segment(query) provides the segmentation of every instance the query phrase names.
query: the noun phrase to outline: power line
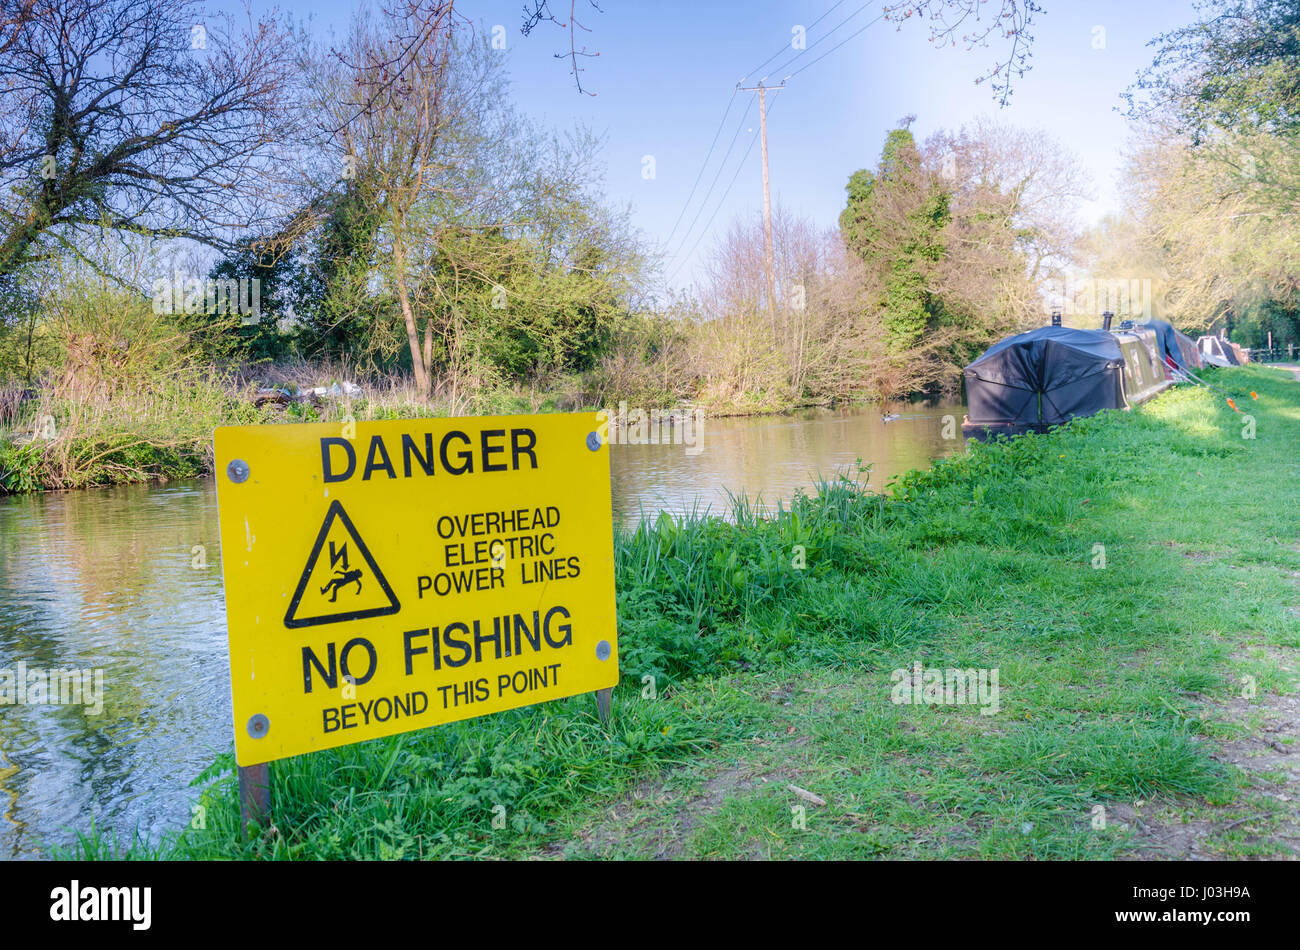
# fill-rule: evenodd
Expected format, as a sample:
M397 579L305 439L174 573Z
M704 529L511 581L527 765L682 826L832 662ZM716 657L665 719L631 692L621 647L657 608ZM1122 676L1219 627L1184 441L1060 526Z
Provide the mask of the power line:
M720 210L725 203L726 199L744 167L747 159L759 137L757 132L755 132L731 180L724 191L703 229L697 237L695 242L682 258L667 279L670 284L702 241ZM769 115L778 97L774 97L773 105L768 108Z
M691 203L706 170L737 93L744 80L742 78L728 103L700 170L693 184L692 188L663 245L664 249L668 249ZM736 136L734 135L731 143L719 169L705 194L688 230L682 239L677 252L669 257L675 257L688 240L700 215L707 204L731 149L734 145ZM869 2L864 4L847 17L842 20L825 35L787 61L784 68L797 61L800 56L817 46L872 4ZM808 30L813 28L843 4L846 0L838 0L834 4L819 16L809 25ZM790 49L787 43L761 64L745 75L752 75ZM740 134L738 129L736 135Z
M762 69L769 63L776 59L791 48L788 43L783 45L780 49L761 64L748 72L742 77L741 82L743 83L745 79ZM843 4L846 0L838 0L831 7L809 25L806 29L810 30L837 8Z
M864 4L846 17L824 35L786 61L776 72L781 72L793 64L800 58L834 35L840 29L873 4L869 2ZM883 9L880 14L866 25L851 35L835 47L808 63L784 77L786 80L819 60L865 30L885 16Z
M709 229L721 208L744 167L749 154L758 138L757 131L749 144L734 175L724 191L703 229L697 237L695 242L682 258L668 279L669 283L673 280L693 254L705 235L709 233Z
M791 73L790 77L797 75L818 62L838 49L884 18L885 14L883 11L877 17L870 21L864 26L810 62L803 65L798 69Z
M693 219L676 252L670 259L681 258L668 278L669 284L676 277L704 238L739 176L758 136L752 138L735 172L709 218L689 249L682 256L682 251L690 237L700 216L708 205L714 189L739 134L739 126L715 175L709 186ZM870 21L812 60L803 64L783 78L782 82L795 76L819 62L861 34L884 18L887 11L882 8L881 12ZM827 40L848 23L873 4L869 2L859 7L810 45L799 51L782 65L778 71L782 71L795 63L803 56ZM714 142L710 147L709 153L688 199L669 238L670 242L696 190L700 179L714 148L721 129L721 124L718 133L715 133ZM750 75L762 69L787 50L786 46L745 75ZM839 0L811 24L810 29L843 4L844 0ZM741 127L752 105L752 100L742 119ZM733 91L733 96L728 105L728 112L735 95ZM741 84L737 83L737 92ZM724 112L724 125L726 115Z
M692 233L701 213L706 206L714 188L731 153L753 105L752 99L744 113L723 156L718 169L705 194L700 206L682 239L677 252L672 255L674 257L678 254Z
M664 244L665 248L670 245L678 227L690 204L706 169L717 142L738 92L738 88L733 91L701 167L690 192Z

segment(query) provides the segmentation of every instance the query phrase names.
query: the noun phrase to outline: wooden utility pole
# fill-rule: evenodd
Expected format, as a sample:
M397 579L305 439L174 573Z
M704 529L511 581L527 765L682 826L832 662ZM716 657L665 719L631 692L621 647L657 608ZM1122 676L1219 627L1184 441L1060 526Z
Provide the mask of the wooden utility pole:
M754 87L737 87L739 91L755 91L759 92L763 192L766 276L767 278L770 310L775 314L776 304L773 238L771 212L765 94L768 88L779 89L784 88L784 81L778 86L766 88L761 81Z

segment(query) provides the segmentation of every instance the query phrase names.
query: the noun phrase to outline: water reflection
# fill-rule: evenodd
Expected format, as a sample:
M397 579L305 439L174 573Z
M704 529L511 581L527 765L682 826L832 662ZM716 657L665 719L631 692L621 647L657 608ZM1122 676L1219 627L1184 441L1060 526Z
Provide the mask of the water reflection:
M964 407L955 402L893 406L888 411L901 417L885 424L878 410L809 410L793 416L704 420L698 454L690 454L684 445L616 445L611 455L614 517L633 525L643 512L652 517L665 510L679 515L696 508L722 514L729 508L727 491L745 495L769 508L814 485L817 477L855 470L857 460L872 464L869 486L880 491L892 475L928 466L930 460L963 450L960 428Z
M226 637L214 484L208 481L0 499L0 668L103 669L105 690L103 713L92 716L84 705L0 705L0 858L36 856L51 842L69 843L72 830L95 824L128 839L135 829L152 838L187 823L196 793L187 784L231 744L232 733ZM959 405L895 407L902 418L884 425L878 411L816 411L789 417L705 421L699 454L687 454L683 445L615 445L612 456L614 515L626 524L663 510L681 513L696 507L725 511L727 489L773 504L813 485L815 476L849 468L860 458L873 464L870 485L881 489L889 476L961 449ZM944 416L954 416L957 437L944 439Z
M0 803L0 856L29 856L50 840L68 840L64 827L88 827L91 818L128 836L136 828L148 835L188 820L189 781L228 743L231 725L215 498L207 483L173 487L129 488L0 499L0 670L16 671L20 662L32 670L103 669L104 709L98 716L85 704L0 706Z

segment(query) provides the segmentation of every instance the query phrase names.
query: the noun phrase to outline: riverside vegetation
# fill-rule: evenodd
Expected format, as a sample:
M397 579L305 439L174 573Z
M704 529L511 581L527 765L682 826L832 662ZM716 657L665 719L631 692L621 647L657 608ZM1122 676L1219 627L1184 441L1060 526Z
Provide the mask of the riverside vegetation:
M211 469L210 433L217 424L303 418L253 410L248 398L257 385L364 383L365 403L322 408L324 418L459 414L617 405L741 414L958 389L961 368L998 338L1043 322L1049 301L1094 327L1103 311L1166 318L1187 332L1226 328L1245 347L1300 343L1300 147L1300 1L1215 0L1190 24L1155 38L1156 57L1126 93L1134 137L1125 162L1123 212L1083 232L1072 212L1091 192L1076 157L1045 133L982 119L920 137L904 115L846 180L843 209L831 229L778 206L772 214L770 275L761 218L739 217L714 240L688 198L663 248L655 249L607 198L601 140L583 128L554 130L521 113L511 97L508 59L452 0L363 8L337 38L273 10L244 25L188 0L29 0L0 9L0 74L15 77L0 102L0 493L193 476ZM1004 0L989 29L1025 56L1035 5ZM900 18L941 20L967 0L919 0ZM1007 103L1011 68L987 76ZM524 32L548 19L537 3Z
M683 206L687 231L657 255L606 197L599 140L584 129L549 130L513 107L504 57L453 0L428 0L364 10L335 38L272 11L245 25L191 0L30 0L0 7L0 191L0 493L194 476L211 470L211 432L218 424L383 418L629 405L741 413L956 388L961 366L998 338L1040 322L1050 301L1096 325L1102 309L1167 318L1188 332L1226 327L1243 346L1300 342L1300 56L1300 1L1215 0L1189 25L1156 38L1156 58L1130 89L1133 130L1121 215L1081 234L1070 211L1088 192L1074 157L1044 134L982 120L917 138L910 115L885 132L878 160L849 175L838 227L828 229L776 208L770 278L758 217L733 221L684 293L672 290L703 238ZM1134 413L1102 415L1057 433L984 447L898 480L887 498L839 478L766 520L741 503L731 518L662 519L616 537L624 683L608 730L580 698L275 764L272 826L240 843L229 756L201 775L196 825L161 842L121 841L84 828L78 856L419 857L552 854L1109 856L1149 849L1143 827L1189 825L1208 854L1280 854L1296 820L1262 785L1279 777L1214 758L1291 686L1283 659L1295 646L1297 386L1273 371L1253 367L1210 376L1260 393L1256 439L1207 390L1180 388ZM891 704L892 672L922 666L1000 671L1000 711ZM312 386L361 382L366 399L276 411L253 407L258 386ZM259 282L256 314L200 307L208 280ZM1004 0L997 22L1014 58L1028 49L1028 7ZM963 8L967 0L921 0L904 10L914 22ZM1005 105L1013 72L1006 60L989 78ZM1238 696L1239 676L1255 677L1254 700ZM1097 286L1131 288L1103 304Z
M662 518L616 534L621 681L608 728L597 720L593 696L577 697L272 764L272 820L241 841L233 757L225 754L194 782L203 820L152 843L84 829L66 856L85 858L404 858L560 856L1109 858L1120 856L1293 856L1297 811L1294 775L1257 752L1294 751L1294 724L1267 732L1270 709L1294 696L1300 633L1300 383L1276 368L1206 370L1214 384L1242 394L1255 428L1206 388L1180 386L1132 412L1109 411L1052 432L984 445L898 478L884 495L865 490L860 472L841 475L767 519L739 500L731 517ZM995 715L975 705L906 705L892 702L894 671L923 667L997 670L1000 696Z

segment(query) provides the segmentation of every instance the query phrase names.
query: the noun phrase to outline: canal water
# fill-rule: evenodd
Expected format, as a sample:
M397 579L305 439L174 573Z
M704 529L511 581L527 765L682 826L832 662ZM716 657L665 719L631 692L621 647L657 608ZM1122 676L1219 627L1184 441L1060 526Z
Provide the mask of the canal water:
M209 481L0 498L0 690L14 683L20 670L97 670L80 681L80 702L0 704L0 860L41 856L53 844L67 844L93 823L127 841L137 833L152 840L187 823L198 792L188 784L231 744L232 731L215 488ZM704 421L689 444L614 444L611 455L614 517L626 525L661 511L727 513L729 492L770 507L815 484L815 478L856 470L857 459L871 464L869 486L882 491L887 478L962 449L959 404L912 405L892 409L902 417L885 424L878 410L812 411L791 416Z

